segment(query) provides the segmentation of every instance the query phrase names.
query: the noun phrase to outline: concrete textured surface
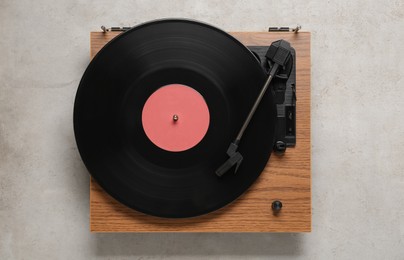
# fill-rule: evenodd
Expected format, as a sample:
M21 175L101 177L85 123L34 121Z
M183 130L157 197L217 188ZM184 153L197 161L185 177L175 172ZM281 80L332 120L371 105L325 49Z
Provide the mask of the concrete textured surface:
M12 1L0 0L0 259L213 259L404 259L404 24L404 1L347 1L267 1L179 1L104 1L64 0ZM89 61L89 31L98 30L101 24L127 26L162 17L184 17L202 20L229 31L264 31L270 25L287 25L302 24L304 30L312 31L312 116L313 232L308 234L90 234L89 229L89 178L76 148L72 127L72 114L75 92L82 74Z

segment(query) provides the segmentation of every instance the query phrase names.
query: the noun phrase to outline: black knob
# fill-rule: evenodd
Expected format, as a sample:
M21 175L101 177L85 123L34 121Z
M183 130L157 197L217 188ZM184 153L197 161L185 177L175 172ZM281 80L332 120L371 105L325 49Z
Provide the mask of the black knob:
M278 212L281 210L282 206L282 202L278 200L272 202L272 207L273 211Z
M285 142L281 141L277 141L275 145L274 149L277 154L284 154L286 150L286 146L287 147Z

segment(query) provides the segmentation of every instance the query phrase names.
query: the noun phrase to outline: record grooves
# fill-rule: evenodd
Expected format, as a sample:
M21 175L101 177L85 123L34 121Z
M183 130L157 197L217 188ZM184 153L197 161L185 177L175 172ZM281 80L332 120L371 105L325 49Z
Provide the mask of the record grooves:
M239 149L244 155L244 160L237 174L229 174L220 179L215 174L216 169L226 158L226 148L235 136L266 78L266 74L253 54L242 44L226 33L206 24L185 20L161 20L140 25L116 37L99 52L89 65L81 81L76 98L74 112L74 127L77 144L84 163L92 175L105 190L120 202L141 212L160 217L191 217L207 213L222 207L239 197L256 179L265 167L273 147L276 115L276 108L271 91L266 93L247 131ZM142 111L147 100L157 89L170 84L180 84L191 87L200 93L206 102L210 113L208 129L202 140L190 149L178 152L172 152L159 148L147 137L142 124Z

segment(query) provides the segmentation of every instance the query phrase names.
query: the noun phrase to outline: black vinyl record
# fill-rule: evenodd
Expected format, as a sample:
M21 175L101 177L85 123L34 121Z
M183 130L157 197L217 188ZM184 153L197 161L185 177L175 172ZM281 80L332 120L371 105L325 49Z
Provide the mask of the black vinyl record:
M267 91L240 144L239 150L244 159L237 173L230 172L221 178L216 177L215 170L228 159L226 150L240 128L266 79L266 75L256 58L245 46L226 33L214 27L194 21L174 19L149 22L135 27L119 35L110 42L96 55L87 68L78 88L74 108L74 128L77 145L82 158L89 171L103 189L123 204L147 214L163 217L191 217L207 213L220 208L233 201L249 188L261 173L269 158L274 142L276 108L271 91ZM205 100L210 112L209 126L205 136L197 145L185 151L177 152L170 152L160 148L150 141L143 128L141 119L143 106L151 94L161 87L169 84L183 84L197 90Z

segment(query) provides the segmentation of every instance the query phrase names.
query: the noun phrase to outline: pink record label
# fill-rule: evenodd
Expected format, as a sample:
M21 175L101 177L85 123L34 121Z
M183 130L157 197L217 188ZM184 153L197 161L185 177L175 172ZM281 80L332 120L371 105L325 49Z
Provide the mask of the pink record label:
M157 89L148 99L143 107L142 116L142 122L144 130L148 138L157 146L167 151L178 152L187 150L198 144L203 138L208 130L210 119L209 109L202 95L194 89L185 85L177 84L170 84Z

